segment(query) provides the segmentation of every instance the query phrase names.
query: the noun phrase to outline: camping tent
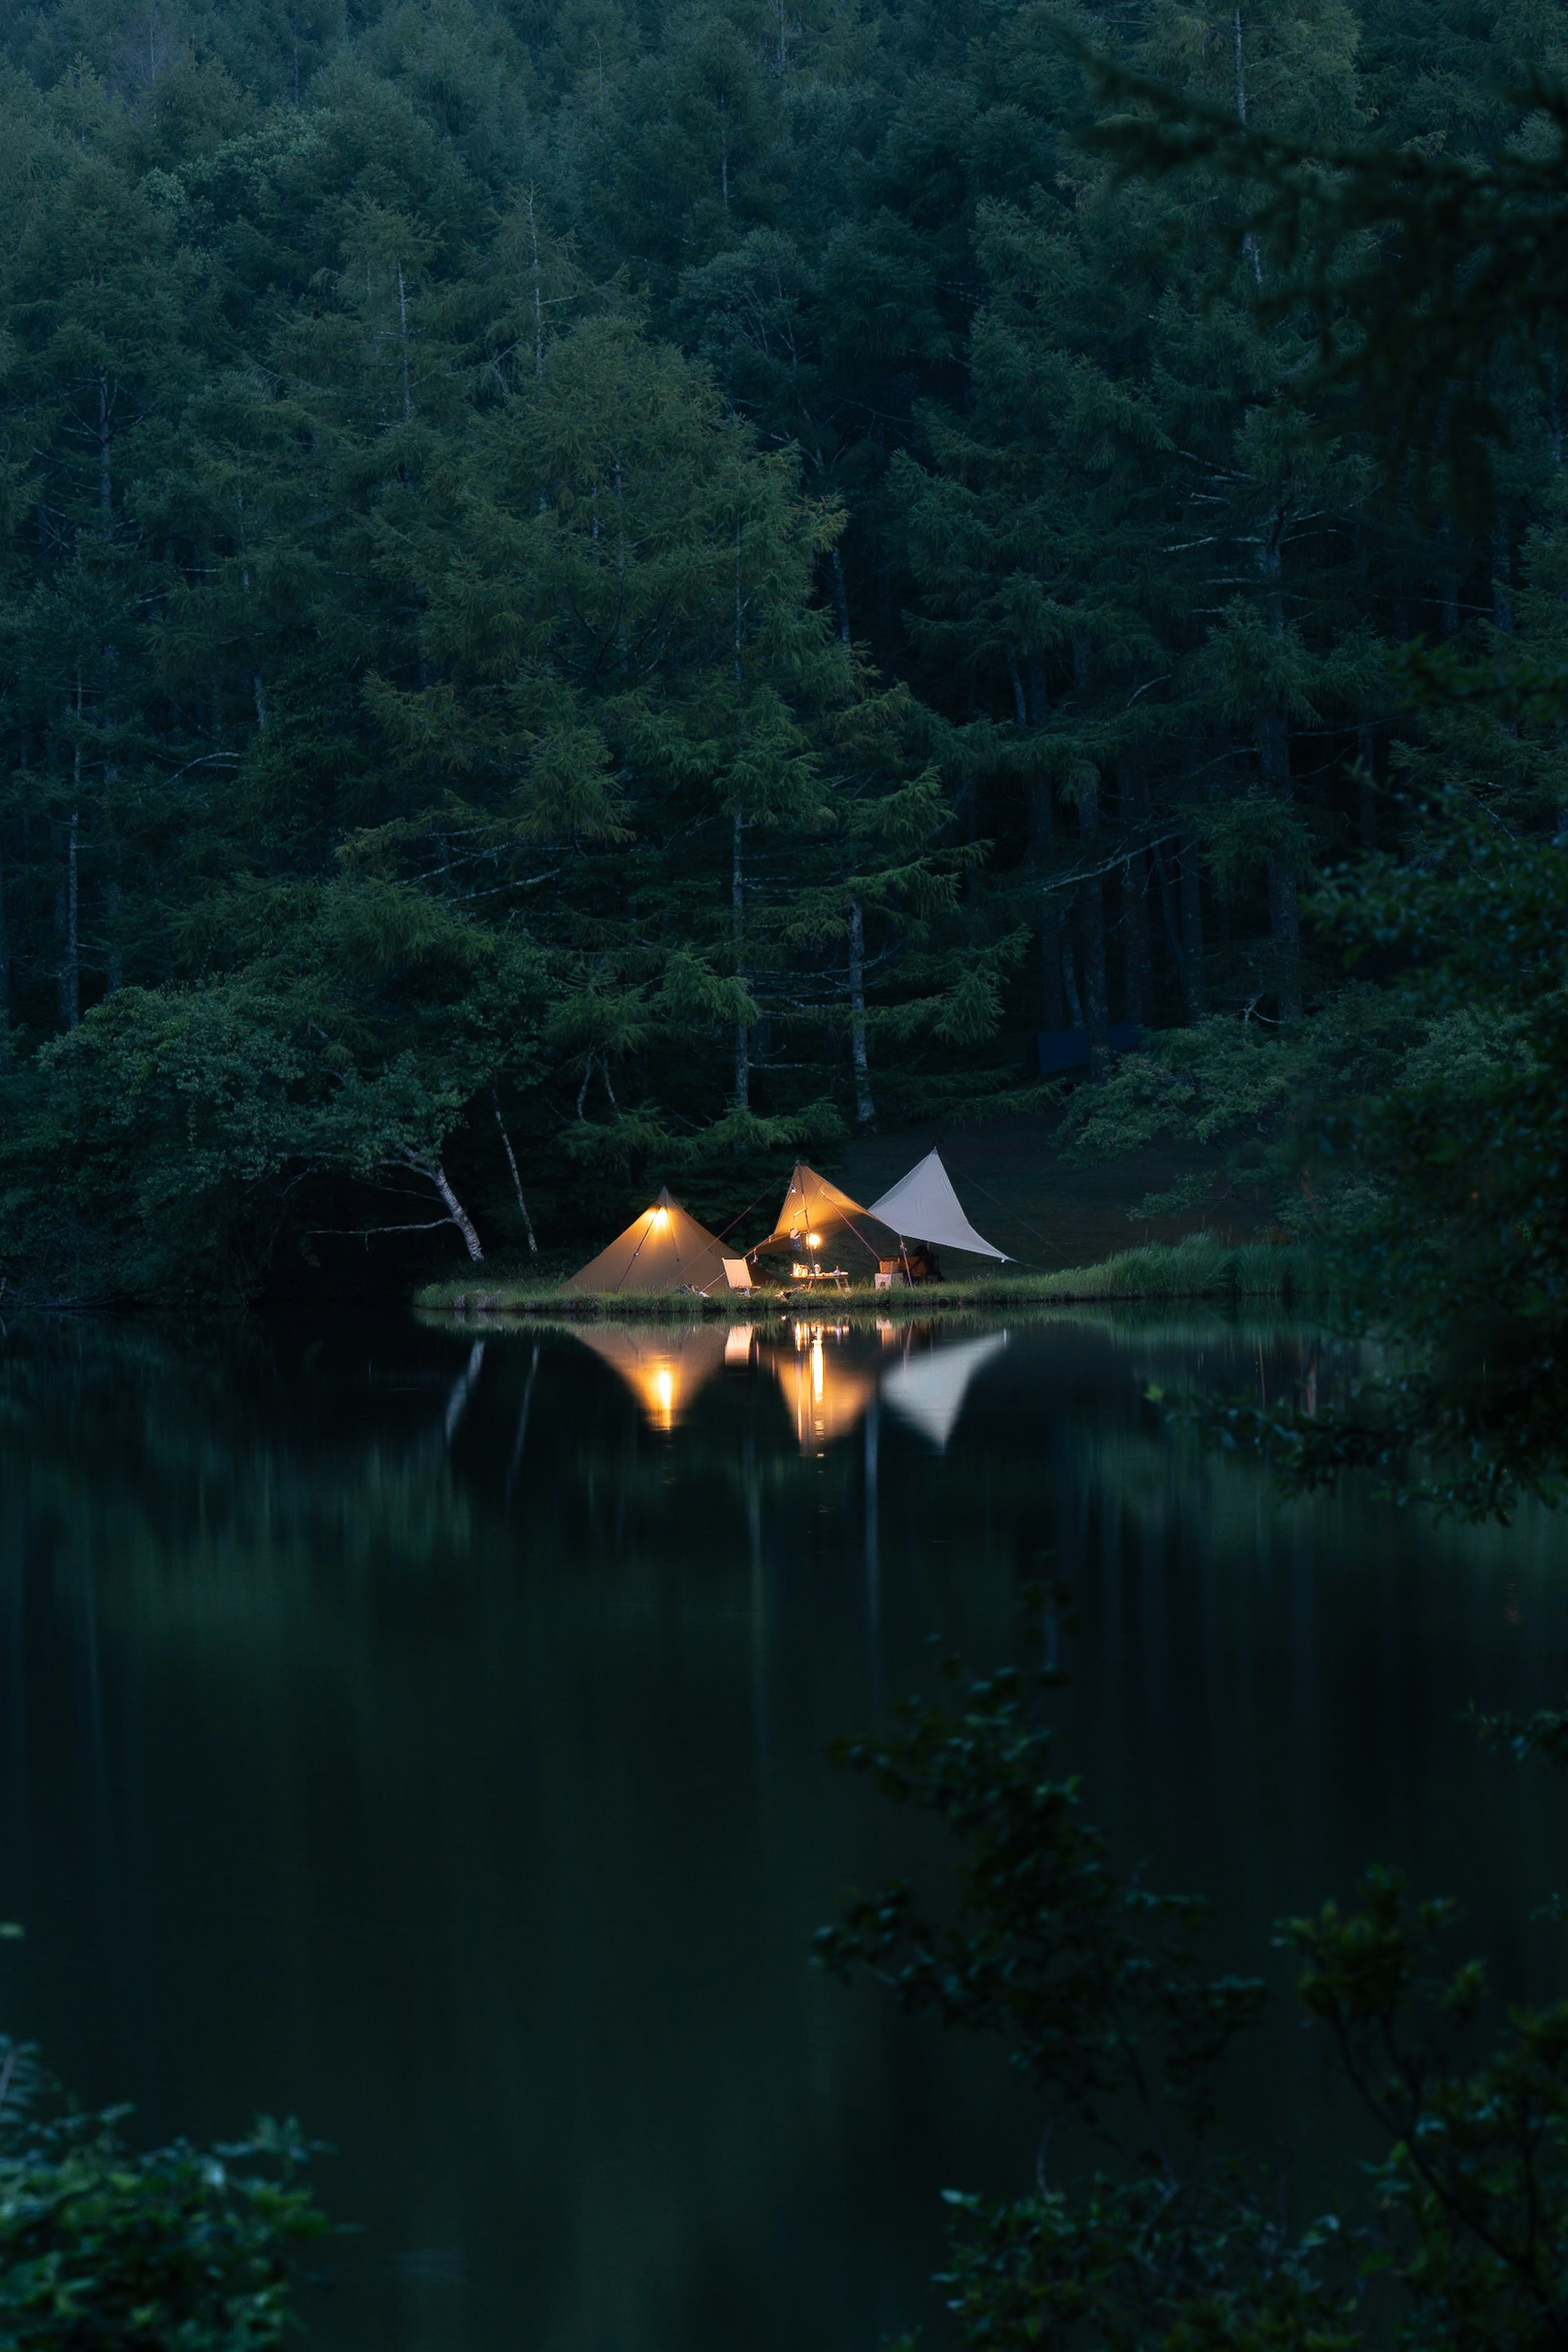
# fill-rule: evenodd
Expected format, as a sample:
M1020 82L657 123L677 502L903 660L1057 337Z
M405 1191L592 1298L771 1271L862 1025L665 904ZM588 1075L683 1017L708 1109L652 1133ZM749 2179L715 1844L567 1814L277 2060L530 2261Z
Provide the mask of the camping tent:
M873 1203L868 1213L906 1240L919 1240L936 1247L950 1247L1005 1262L1005 1254L985 1240L967 1221L937 1150L934 1148L919 1164Z
M655 1201L604 1250L564 1284L568 1290L593 1293L658 1293L687 1288L706 1290L726 1283L722 1242L685 1212L664 1188Z
M843 1261L858 1272L897 1252L898 1242L859 1203L804 1163L797 1161L775 1228L758 1250L771 1255L789 1253L793 1260L826 1268Z

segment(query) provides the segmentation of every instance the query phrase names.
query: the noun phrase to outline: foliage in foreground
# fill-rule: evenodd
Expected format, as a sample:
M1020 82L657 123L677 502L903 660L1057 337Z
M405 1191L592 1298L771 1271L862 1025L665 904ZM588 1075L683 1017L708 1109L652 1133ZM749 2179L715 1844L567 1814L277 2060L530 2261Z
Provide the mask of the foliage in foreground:
M944 1704L907 1709L891 1738L841 1743L837 1760L870 1775L883 1794L947 1824L959 1849L953 1901L934 1910L904 1882L859 1900L817 1940L821 1960L841 1979L871 1974L910 2012L998 2039L1042 2105L1045 2130L1035 2190L999 2204L955 2194L955 2239L944 2284L965 2344L1011 2352L1044 2346L1128 2352L1339 2352L1394 2337L1424 2352L1542 2352L1568 2336L1568 2002L1515 2013L1486 2046L1486 1985L1480 1966L1440 1967L1450 1906L1412 1903L1391 1873L1371 1870L1348 1916L1333 1906L1283 1926L1279 1941L1298 1961L1296 1994L1382 2141L1360 2204L1291 2225L1284 2179L1269 2165L1215 2152L1226 2062L1262 2017L1266 1990L1258 1977L1210 1971L1200 1958L1207 1906L1117 1874L1104 1838L1084 1817L1080 1782L1057 1769L1043 1707L1057 1674L1017 1667L965 1685L954 1669ZM1067 2144L1096 2151L1079 2171L1047 2169L1051 2151Z
M0 2124L0 2343L13 2352L268 2352L300 2326L294 2306L296 2252L323 2234L327 2224L299 2177L309 2152L294 2124L260 2119L247 2140L204 2151L181 2141L143 2154L133 2151L122 2137L126 2109L36 2119L13 2099ZM7 2053L0 2093L16 2092L18 2053Z

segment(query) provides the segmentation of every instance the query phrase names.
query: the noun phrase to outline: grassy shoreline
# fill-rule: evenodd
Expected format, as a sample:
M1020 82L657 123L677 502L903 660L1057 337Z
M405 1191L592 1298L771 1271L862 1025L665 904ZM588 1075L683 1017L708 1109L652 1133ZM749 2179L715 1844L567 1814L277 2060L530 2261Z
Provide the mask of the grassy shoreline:
M413 1303L421 1311L465 1316L649 1319L698 1312L730 1320L745 1320L765 1312L802 1307L874 1310L891 1318L925 1315L936 1309L1124 1301L1130 1304L1200 1299L1270 1299L1286 1305L1324 1296L1329 1286L1321 1260L1312 1251L1291 1244L1232 1244L1200 1234L1175 1244L1148 1244L1115 1254L1098 1264L1045 1274L1005 1271L886 1291L862 1283L841 1292L828 1286L759 1289L750 1294L580 1294L568 1291L558 1282L466 1275L422 1286Z

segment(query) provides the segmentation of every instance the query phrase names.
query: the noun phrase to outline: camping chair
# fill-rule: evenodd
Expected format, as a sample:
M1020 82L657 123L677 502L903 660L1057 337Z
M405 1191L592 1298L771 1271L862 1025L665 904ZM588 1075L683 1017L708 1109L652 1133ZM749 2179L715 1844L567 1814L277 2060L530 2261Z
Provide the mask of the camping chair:
M751 1270L747 1258L725 1258L721 1261L731 1291L748 1292L753 1288Z

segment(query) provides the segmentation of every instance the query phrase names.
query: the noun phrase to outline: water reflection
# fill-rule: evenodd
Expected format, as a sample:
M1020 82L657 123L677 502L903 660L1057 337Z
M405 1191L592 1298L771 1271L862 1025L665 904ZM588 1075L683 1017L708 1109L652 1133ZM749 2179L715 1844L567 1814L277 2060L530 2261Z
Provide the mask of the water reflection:
M572 1337L615 1370L638 1400L650 1427L668 1433L685 1417L702 1387L722 1370L744 1371L759 1363L779 1381L801 1454L819 1454L856 1429L879 1395L912 1428L944 1453L960 1418L972 1380L1007 1344L1006 1330L967 1339L928 1325L791 1319L759 1330L758 1325L673 1327L617 1325L568 1326Z
M801 1454L820 1454L834 1441L848 1435L857 1425L877 1392L879 1369L868 1353L875 1342L852 1331L849 1326L795 1321L785 1337L764 1340L758 1350L759 1360L779 1382Z
M882 1385L883 1397L904 1421L931 1441L939 1452L946 1452L960 1417L971 1382L981 1369L995 1359L1008 1344L1005 1330L942 1347L924 1355L908 1355L886 1374Z
M481 2352L521 2341L559 2352L730 2352L735 2344L862 2352L917 2324L941 2342L940 2300L928 2292L949 2185L1010 2190L1030 2176L1036 2121L995 2060L820 1983L805 1953L843 1891L931 1862L918 1824L827 1769L829 1739L870 1725L955 1650L984 1664L1011 1648L1019 1589L1048 1568L1071 1586L1082 1624L1062 1702L1062 1743L1120 1856L1218 1898L1228 1955L1269 1968L1271 1920L1347 1889L1370 1857L1401 1864L1420 1890L1450 1890L1511 1990L1551 1981L1551 1937L1531 1918L1560 1869L1553 1790L1474 1749L1455 1721L1467 1701L1530 1707L1556 1696L1568 1622L1558 1522L1471 1533L1404 1519L1354 1491L1283 1510L1251 1465L1204 1454L1146 1401L1150 1385L1334 1389L1354 1363L1307 1329L1270 1321L1079 1313L1007 1326L795 1323L513 1329L15 1325L0 1354L0 1916L26 1924L26 1943L0 1945L0 2000L89 2098L135 2097L152 2131L226 2136L258 2108L295 2110L339 2151L327 2171L333 2208L361 2223L319 2329L337 2352ZM1282 2063L1240 2084L1264 2139L1293 2134L1320 2096L1296 2035Z
M686 1329L607 1325L580 1328L576 1334L584 1346L614 1369L638 1400L652 1428L668 1433L685 1418L700 1388L732 1358L727 1331L715 1325Z

